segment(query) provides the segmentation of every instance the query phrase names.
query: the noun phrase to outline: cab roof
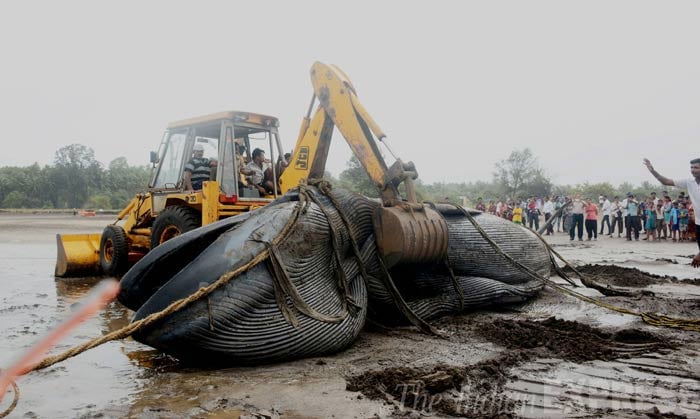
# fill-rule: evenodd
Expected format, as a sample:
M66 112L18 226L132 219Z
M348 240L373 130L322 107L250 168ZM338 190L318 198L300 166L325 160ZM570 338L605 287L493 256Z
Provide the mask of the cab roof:
M167 128L170 129L201 124L223 120L232 120L235 122L243 122L265 126L278 126L278 119L272 116L248 112L236 111L223 111L202 116L175 121L168 124Z

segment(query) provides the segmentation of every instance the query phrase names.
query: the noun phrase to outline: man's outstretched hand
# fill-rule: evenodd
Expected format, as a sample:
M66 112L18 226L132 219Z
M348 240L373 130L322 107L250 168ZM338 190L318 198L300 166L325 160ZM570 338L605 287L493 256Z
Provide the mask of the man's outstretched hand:
M696 254L698 255L693 256L693 260L689 262L693 267L694 268L700 268L700 253Z
M692 267L697 268L699 268L700 266L700 253L698 253L698 254L694 256L691 262Z
M644 158L643 161L644 165L648 168L649 171L652 171L654 169L652 164L648 158Z

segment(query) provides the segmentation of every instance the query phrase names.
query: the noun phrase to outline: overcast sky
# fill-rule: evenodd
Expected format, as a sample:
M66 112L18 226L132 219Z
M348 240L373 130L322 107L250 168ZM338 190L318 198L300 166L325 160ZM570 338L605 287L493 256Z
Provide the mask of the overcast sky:
M337 65L351 77L360 99L387 135L392 148L402 159L414 161L424 182L491 180L494 164L508 156L513 149L531 148L555 183L654 181L640 161L647 155L662 174L672 177L689 177L689 159L700 156L700 2L594 1L415 1L293 1L246 1L214 2L101 2L89 1L4 2L0 3L0 126L5 146L0 165L52 164L56 149L76 142L91 147L104 165L123 155L131 165L147 164L149 150L155 150L169 121L225 110L245 110L278 116L284 148L292 148L311 95L309 68L315 60ZM336 136L327 168L336 175L343 170L351 152L340 136Z

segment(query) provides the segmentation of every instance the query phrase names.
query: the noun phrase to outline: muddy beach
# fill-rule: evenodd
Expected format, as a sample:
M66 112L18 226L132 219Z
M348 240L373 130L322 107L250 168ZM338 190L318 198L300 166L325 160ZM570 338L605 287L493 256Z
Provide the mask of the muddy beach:
M410 327L386 330L368 325L352 347L335 355L266 366L210 370L191 368L132 340L112 342L19 380L21 398L10 418L132 417L137 418L222 417L430 417L463 416L511 417L576 416L650 417L700 417L700 363L698 333L650 326L639 318L589 304L547 288L539 297L521 305L478 310L432 322L449 336L445 339L425 335ZM56 252L55 233L100 232L113 216L31 215L0 214L0 276L4 290L0 294L1 332L0 367L4 366L71 311L73 306L98 280L55 280L53 274ZM572 242L562 233L547 239L559 253L599 283L635 292L635 297L607 296L587 287L576 290L616 306L686 318L700 318L700 272L689 267L690 258L697 249L695 243L627 242L623 239L603 237L594 242ZM115 301L97 317L84 324L56 349L60 351L128 324L132 313ZM1 411L10 403L7 396L0 406Z

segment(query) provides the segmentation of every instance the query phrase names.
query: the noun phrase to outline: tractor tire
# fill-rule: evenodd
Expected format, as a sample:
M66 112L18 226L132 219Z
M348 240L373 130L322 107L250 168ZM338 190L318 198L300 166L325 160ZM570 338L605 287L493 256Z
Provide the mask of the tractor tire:
M128 243L126 235L122 227L114 225L108 225L104 230L100 242L100 264L104 274L114 277L120 277L129 269L128 250Z
M192 208L184 206L170 206L163 210L161 214L157 216L153 224L151 234L151 249L179 235L195 229L201 226L201 214L196 210Z

